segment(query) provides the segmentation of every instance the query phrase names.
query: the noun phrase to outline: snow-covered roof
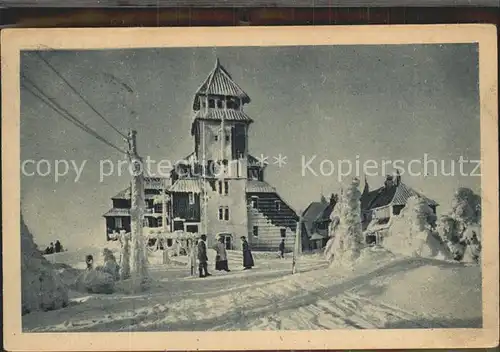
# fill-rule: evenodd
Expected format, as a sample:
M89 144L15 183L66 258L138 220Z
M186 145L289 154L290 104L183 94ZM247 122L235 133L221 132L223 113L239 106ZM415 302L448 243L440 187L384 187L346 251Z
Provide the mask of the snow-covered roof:
M242 89L239 85L234 82L231 76L225 68L221 64L219 59L217 58L215 66L208 76L196 92L195 96L194 107L195 111L198 107L198 101L197 97L201 95L216 95L236 97L242 99L243 103L250 103L250 97Z
M413 196L417 196L424 199L430 206L437 206L438 204L433 200L424 196L402 182L399 182L399 184L391 187L382 187L370 192L364 192L361 197L361 207L363 211L369 210L391 205L406 205L408 199Z
M224 110L212 108L207 109L202 109L198 111L194 114L193 119L213 120L218 121L222 121L223 119L226 121L238 121L253 122L253 120L244 112L240 110L234 110L230 109Z
M196 179L192 178L194 179L178 179L168 190L169 192L186 193L202 193L203 187L202 182L200 179Z
M246 192L249 193L276 193L276 189L275 188L264 181L251 180L247 180L246 187Z
M424 199L427 203L429 205L435 206L438 205L436 202L422 195L411 188L409 187L405 184L401 182L398 187L392 200L392 205L406 205L407 200L411 197L413 196L417 196Z
M112 197L112 199L130 199L131 197L131 192L130 187L119 192L119 193Z
M104 217L117 216L130 216L130 210L127 208L113 208L111 209L103 215Z
M163 188L165 180L169 179L168 178L162 177L145 177L144 179L145 183L144 188L147 189L153 189L160 190Z
M326 236L324 236L318 233L314 233L310 238L310 240L322 240L326 238Z

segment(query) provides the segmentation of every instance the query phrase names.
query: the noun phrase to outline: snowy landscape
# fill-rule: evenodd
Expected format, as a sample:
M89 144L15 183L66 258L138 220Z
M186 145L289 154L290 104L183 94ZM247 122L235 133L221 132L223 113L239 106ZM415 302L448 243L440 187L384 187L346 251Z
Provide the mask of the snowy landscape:
M25 53L22 60L21 157L34 173L21 175L22 327L24 332L197 331L481 328L483 323L482 280L482 210L481 177L474 175L475 161L480 158L477 48L471 45L386 46L382 47L226 48L201 48ZM306 175L297 167L306 155L332 163L358 154L368 161L390 158L410 163L430 151L436 153L436 174L410 175L404 168L384 169L376 176L351 172L339 178L317 174L327 163L315 164ZM141 162L148 156L177 161L167 175L139 171ZM38 175L47 155L58 161L66 157L76 169L72 172ZM131 173L118 176L102 167L124 160L130 163ZM460 167L460 173L445 173L443 164ZM221 169L219 175L209 168L215 164ZM469 160L464 172L461 161ZM88 123L102 128L89 129Z
M240 251L229 251L228 256L231 272L214 275L201 280L189 274L188 256L176 257L172 251L170 264L163 264L163 250L146 249L152 279L145 292L131 293L127 281L109 281L110 292L95 294L89 287L95 283L79 286L83 277L89 275L80 259L92 253L97 263L105 262L101 248L109 248L119 259L121 248L104 243L100 246L46 255L44 259L29 252L23 259L28 266L23 270L23 279L32 275L45 277L36 297L29 297L23 289L23 305L34 310L23 316L23 329L34 332L53 331L176 331L341 329L456 328L480 328L482 324L481 281L481 267L473 257L471 246L464 246L463 260L455 261L449 248L457 248L450 242L441 242L428 231L414 232L409 221L404 233L397 234L399 247L393 246L391 251L379 246L366 247L350 244L348 237L355 234L339 231L339 237L346 236L344 241L333 240L330 252L305 254L297 258L297 272L292 275L292 254L288 253L283 259L273 252L255 252L254 256L258 264L250 273L240 269L242 258ZM39 283L23 281L25 289L32 290ZM214 262L215 251L210 251L209 262ZM29 243L30 234L25 232L22 238Z

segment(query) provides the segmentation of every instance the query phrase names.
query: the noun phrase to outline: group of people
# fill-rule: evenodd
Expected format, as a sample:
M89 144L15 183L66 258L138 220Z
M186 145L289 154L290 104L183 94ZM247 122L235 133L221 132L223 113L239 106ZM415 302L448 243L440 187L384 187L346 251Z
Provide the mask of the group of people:
M207 252L206 235L202 235L197 245L197 256L199 263L199 278L206 277L211 275L208 271L208 259ZM228 265L228 261L225 243L224 242L224 238L220 237L213 248L216 252L215 270L230 272ZM254 262L250 247L244 235L241 238L242 242L243 260L244 271L250 269L254 266Z
M58 253L63 251L63 247L59 240L58 239L55 243L55 245L52 241L49 246L44 250L44 254L49 254Z

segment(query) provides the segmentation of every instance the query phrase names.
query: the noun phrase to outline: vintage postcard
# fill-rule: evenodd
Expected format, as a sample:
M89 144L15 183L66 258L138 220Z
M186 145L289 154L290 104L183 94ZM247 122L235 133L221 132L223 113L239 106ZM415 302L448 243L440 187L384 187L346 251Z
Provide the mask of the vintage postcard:
M95 29L15 29L2 31L2 107L4 342L8 350L43 351L172 350L456 348L497 346L499 325L497 37L494 25L473 25Z

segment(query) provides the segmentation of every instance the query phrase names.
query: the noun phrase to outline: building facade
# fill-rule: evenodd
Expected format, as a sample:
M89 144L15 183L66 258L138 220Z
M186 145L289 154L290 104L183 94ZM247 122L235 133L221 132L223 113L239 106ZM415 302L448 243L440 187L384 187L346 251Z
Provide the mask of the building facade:
M362 226L365 236L366 242L369 244L382 242L391 224L392 217L400 214L401 210L405 207L407 202L410 197L416 196L424 199L435 214L438 205L435 201L424 196L405 184L401 181L401 177L398 173L394 178L391 174L387 176L383 186L372 191L370 191L368 183L365 179L365 184L361 198L361 208Z
M165 219L168 230L206 234L210 246L219 237L223 237L228 249L240 248L240 237L245 236L253 249L260 250L277 250L281 239L285 238L286 248L293 248L298 215L265 179L266 164L249 154L248 132L253 121L245 112L245 107L252 100L233 80L218 59L213 69L193 96L191 134L195 150L174 167L168 180L156 178L146 178L145 187L147 207L145 225L151 227L162 227L164 219L161 199L165 194L168 200ZM113 238L112 233L117 231L118 224L129 232L130 217L128 213L130 206L130 190L126 189L112 199L114 208L105 214L108 240Z

